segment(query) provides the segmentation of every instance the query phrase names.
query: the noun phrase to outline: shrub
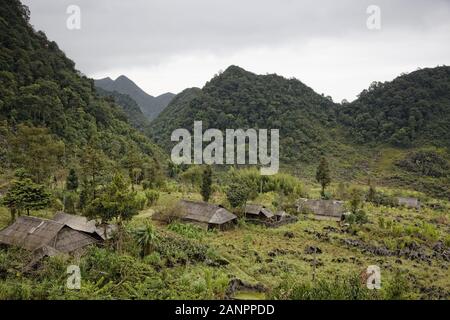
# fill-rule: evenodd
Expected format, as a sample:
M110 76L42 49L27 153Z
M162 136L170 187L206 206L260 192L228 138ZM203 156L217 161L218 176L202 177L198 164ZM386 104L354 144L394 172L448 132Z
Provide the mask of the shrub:
M450 170L450 165L448 161L439 153L433 150L420 150L409 154L403 159L397 162L396 165L406 171L411 172L421 175L433 177L448 177Z
M379 298L379 294L374 290L370 290L365 287L360 278L359 275L345 275L345 276L332 279L318 279L314 282L309 281L303 282L299 282L292 279L287 279L281 282L281 284L275 288L271 294L271 299L307 300L366 300Z
M395 207L399 204L398 203L395 197L390 196L381 192L377 191L373 192L367 194L367 201L379 206L381 205L391 207Z
M193 239L202 239L204 235L204 230L197 226L190 224L185 223L181 223L174 221L168 225L168 229L185 237Z
M162 261L161 256L159 252L152 252L152 253L144 257L144 263L146 263L158 268L162 267Z
M135 196L135 199L137 207L141 210L145 209L146 205L147 205L147 201L146 194L142 192L137 192Z
M382 286L383 298L389 300L400 300L408 298L412 288L410 282L407 278L406 275L399 271L396 271L392 279Z
M368 218L366 213L364 210L360 209L359 209L349 215L347 215L344 220L350 224L360 224L360 225L364 224L368 222Z
M227 198L231 206L234 208L242 207L250 197L250 191L248 187L242 184L236 183L234 183L229 186L229 188L227 192Z
M448 247L450 247L450 235L447 235L444 240L444 244Z
M150 206L152 206L156 204L159 199L160 195L160 194L158 191L154 190L145 190L145 195L147 200L147 204Z

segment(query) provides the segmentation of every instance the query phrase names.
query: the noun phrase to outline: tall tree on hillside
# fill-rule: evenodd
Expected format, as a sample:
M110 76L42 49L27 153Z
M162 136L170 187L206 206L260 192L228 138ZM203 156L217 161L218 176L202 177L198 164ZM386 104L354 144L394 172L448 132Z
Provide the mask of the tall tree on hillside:
M320 183L322 188L321 193L322 197L325 197L325 189L331 182L330 170L329 167L328 162L325 157L322 157L316 172L316 180Z
M11 186L3 198L1 202L11 210L11 219L15 221L15 215L25 210L29 216L31 210L37 210L46 208L50 203L50 194L43 185L36 184L30 178L23 178L25 179L13 180Z
M70 168L69 174L67 178L66 185L66 189L70 191L76 191L78 188L79 184L78 177L75 170L72 168L71 170Z
M129 220L138 213L138 205L135 199L136 193L130 190L130 186L125 179L120 173L116 173L113 178L110 184L107 185L100 196L94 199L87 208L87 214L94 218L96 217L101 219L101 223L106 226L107 223L113 219L117 221L119 228L119 239L118 248L120 252L123 229L123 223Z
M212 193L212 174L211 165L210 167L209 165L204 168L202 178L201 193L202 197L205 202L208 202Z
M84 175L85 181L91 187L89 188L92 192L91 196L94 200L96 197L96 189L100 179L104 174L107 168L108 164L107 158L103 152L99 150L95 149L91 146L88 146L85 151L81 159L81 164Z
M58 166L64 154L64 143L56 139L46 128L30 127L23 124L19 124L16 131L9 140L9 154L10 162L17 167L23 167L32 175L34 180L39 183L43 183L48 179Z
M144 158L142 154L135 148L130 148L122 161L123 166L128 170L128 173L131 180L131 185L133 191L134 189L134 185L140 184L144 177L143 167L144 163Z

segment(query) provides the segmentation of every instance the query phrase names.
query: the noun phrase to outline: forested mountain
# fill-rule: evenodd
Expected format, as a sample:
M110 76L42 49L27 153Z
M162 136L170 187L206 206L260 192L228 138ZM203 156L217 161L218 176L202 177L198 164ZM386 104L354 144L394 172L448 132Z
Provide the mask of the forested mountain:
M381 83L375 82L366 90L361 93L355 102L344 104L339 110L339 121L350 129L350 135L356 141L361 143L374 142L388 143L399 147L419 146L425 144L430 144L450 147L450 66L439 67L423 69L401 76L390 82Z
M188 89L176 96L169 105L152 123L150 130L152 136L157 143L168 151L174 145L169 136L176 127L192 130L194 120L203 120L203 128L233 129L242 128L255 128L280 129L280 159L283 166L310 177L313 171L307 169L316 164L317 157L324 155L331 159L335 178L367 180L369 174L378 177L380 181L410 187L442 196L450 193L447 182L450 175L445 159L449 153L450 135L450 68L446 67L419 70L399 77L391 82L373 84L369 89L362 92L357 100L351 103L335 104L328 98L318 94L296 79L286 79L276 75L257 75L232 65L221 74L217 75L201 89L196 88ZM426 162L426 172L439 170L445 173L439 176L432 176L405 169L404 163L412 163L416 150L426 161L419 160L419 167ZM429 147L441 147L441 149L429 149Z
M30 172L41 166L46 169L35 174L36 180L47 181L58 169L65 170L69 166L79 166L79 158L87 160L91 156L97 160L92 164L98 167L102 159L117 167L123 164L130 153L138 155L145 161L160 161L163 157L159 148L130 125L124 112L114 103L98 96L95 90L93 81L80 74L75 68L74 62L67 58L54 41L49 41L44 33L34 31L29 22L29 10L17 0L3 1L0 10L0 136L2 169L26 168Z
M108 77L103 79L95 80L96 87L111 92L115 91L119 93L128 95L137 103L141 110L148 119L151 120L157 117L160 112L168 105L175 95L171 93L166 93L156 97L154 97L148 94L139 87L132 81L124 75L120 75L115 81Z
M316 93L312 89L295 79L286 79L277 75L257 75L236 66L231 66L222 73L216 76L201 89L188 89L178 95L152 124L151 132L154 138L161 146L170 147L170 133L177 128L186 128L192 130L194 120L202 120L204 128L233 129L260 128L280 130L280 138L281 158L288 163L293 163L297 161L313 161L325 150L335 150L334 142L337 128L336 115L338 106L329 99Z

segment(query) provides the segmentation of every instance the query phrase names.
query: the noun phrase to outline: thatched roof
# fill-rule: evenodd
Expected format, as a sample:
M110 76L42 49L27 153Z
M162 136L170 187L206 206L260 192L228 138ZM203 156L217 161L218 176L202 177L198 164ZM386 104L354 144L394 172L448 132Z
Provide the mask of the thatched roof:
M247 204L245 208L245 214L250 215L261 215L261 214L268 218L270 218L274 216L274 214L268 209L265 206L256 204Z
M237 216L220 206L203 202L199 202L184 200L179 200L177 207L180 211L180 217L185 220L189 220L203 223L220 225L233 220L237 218Z
M344 201L328 200L320 200L304 199L300 199L297 204L297 211L301 211L305 209L310 210L317 216L329 217L333 218L340 219L344 213Z
M72 252L76 250L97 242L97 240L90 235L86 233L75 230L68 227L64 227L57 235L54 246L56 250L64 253L68 253Z
M23 248L32 251L40 247L51 243L55 238L58 233L65 225L51 220L27 216L19 216L13 224L9 226L0 232L0 243L22 247Z
M0 232L0 243L10 245L17 246L32 251L46 247L53 248L49 251L53 253L58 252L68 253L83 247L98 242L91 234L73 229L67 224L56 221L40 218L28 216L19 216L13 224L9 226Z

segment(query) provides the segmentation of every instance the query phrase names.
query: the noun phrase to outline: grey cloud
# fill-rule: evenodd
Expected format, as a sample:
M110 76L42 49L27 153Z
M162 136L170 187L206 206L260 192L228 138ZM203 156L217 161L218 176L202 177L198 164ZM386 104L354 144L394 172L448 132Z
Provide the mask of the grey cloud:
M411 45L421 50L420 43L432 37L439 40L428 40L427 46L435 45L446 48L441 55L448 53L450 40L446 44L438 43L450 37L450 0L427 1L423 0L309 0L305 1L289 0L188 0L136 0L132 1L114 0L23 0L31 9L31 21L37 29L43 29L50 39L57 41L61 48L77 63L77 67L86 74L106 74L110 70L137 68L155 68L166 64L177 57L211 55L219 57L228 57L237 52L260 47L277 49L294 45L299 51L299 58L310 42L329 41L331 46L337 43L351 43L352 47L358 48L373 40L384 55L389 48L401 50ZM382 30L377 33L366 29L366 8L372 4L380 6L382 15ZM82 30L71 31L66 28L66 8L72 4L79 5L82 15ZM436 61L449 62L435 56L431 63ZM411 51L406 48L405 56Z
M34 1L26 0L32 11L32 22L57 41L68 54L75 57L80 68L87 72L98 72L115 64L138 65L142 63L157 64L174 55L178 55L195 50L202 50L214 53L226 53L253 46L277 46L284 43L306 43L312 39L324 37L362 37L371 35L365 26L367 15L365 11L368 5L374 3L382 8L383 27L386 32L401 30L416 32L432 31L442 24L449 25L450 1L401 1L295 1L291 0L279 1L263 1L259 0L241 1L182 0L132 1L106 0L65 0L61 1L47 0ZM69 31L65 26L67 15L65 10L69 4L79 5L82 11L82 29L78 31Z

